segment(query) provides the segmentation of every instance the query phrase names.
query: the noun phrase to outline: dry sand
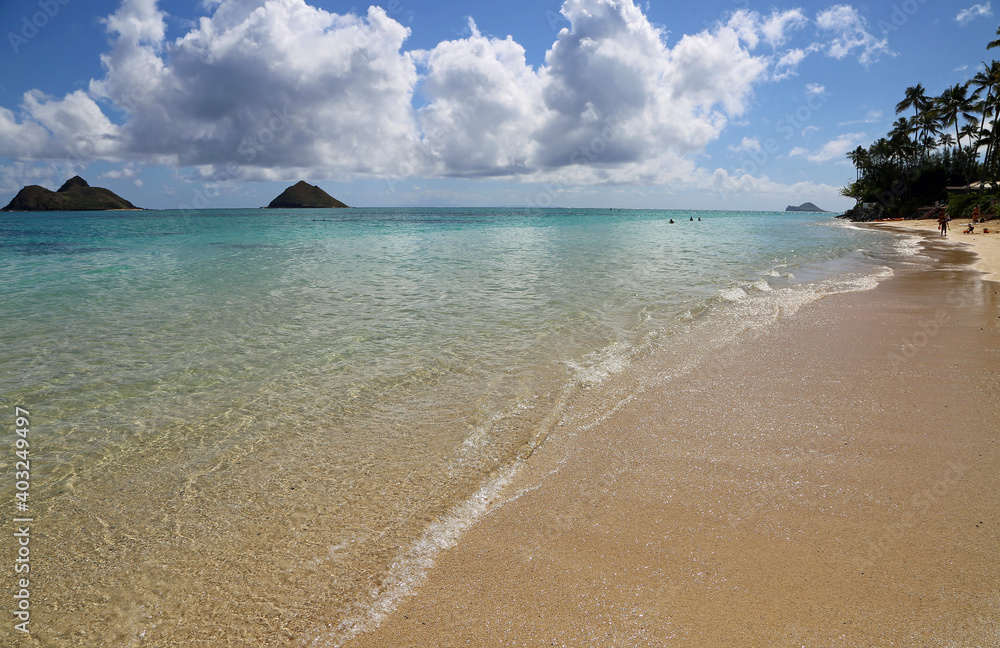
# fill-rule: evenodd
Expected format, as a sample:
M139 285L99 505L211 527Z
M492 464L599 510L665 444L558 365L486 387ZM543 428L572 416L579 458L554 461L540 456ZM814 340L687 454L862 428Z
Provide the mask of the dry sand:
M984 278L995 281L1000 281L1000 221L990 221L974 224L974 233L968 234L962 233L972 221L968 218L951 220L946 240L971 245L978 257L974 265L984 273ZM876 227L924 233L939 234L939 225L936 219L878 222L870 224ZM984 229L988 229L990 233L984 235Z
M676 377L668 352L647 359L634 376L651 386L593 425L560 428L520 472L507 500L440 555L424 584L376 629L345 644L352 647L498 646L858 647L983 647L1000 645L1000 288L967 269L973 255L964 248L928 240L935 262L905 268L873 291L829 297L724 350L699 369Z

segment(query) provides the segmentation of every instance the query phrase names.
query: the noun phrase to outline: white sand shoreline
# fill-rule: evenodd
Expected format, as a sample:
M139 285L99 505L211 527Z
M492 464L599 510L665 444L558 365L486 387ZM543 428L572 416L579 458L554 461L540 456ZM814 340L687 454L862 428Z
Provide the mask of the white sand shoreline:
M966 271L967 248L930 243L927 256L873 289L823 299L780 321L751 342L731 346L712 370L675 375L669 354L652 356L637 370L660 379L605 418L564 433L528 461L515 480L519 495L482 518L456 545L439 553L423 585L377 628L346 643L345 648L403 648L419 646L500 648L515 645L743 648L747 646L993 646L1000 635L997 592L1000 515L1000 442L995 431L1000 409L994 377L1000 345L998 286Z
M974 224L974 234L964 234L963 232L972 221L968 218L961 218L950 221L947 237L938 237L956 243L963 243L971 246L978 257L973 267L984 273L984 279L992 281L1000 281L1000 222L990 221ZM889 221L879 221L865 224L882 229L891 229L939 236L938 221L933 219ZM984 228L988 229L990 233L984 233Z

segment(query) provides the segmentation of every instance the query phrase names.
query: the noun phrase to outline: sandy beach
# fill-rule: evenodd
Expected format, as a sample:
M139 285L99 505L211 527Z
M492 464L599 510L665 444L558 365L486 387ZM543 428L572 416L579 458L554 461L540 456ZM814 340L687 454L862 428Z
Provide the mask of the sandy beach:
M969 270L976 256L951 241L973 242L982 265L995 238L962 236L955 222L948 240L923 242L930 259L902 268L872 291L827 297L709 356L693 369L680 371L669 351L648 358L623 381L649 385L638 394L611 383L595 387L594 399L617 399L618 405L600 419L568 421L523 466L500 504L443 553L415 595L403 600L377 628L346 643L353 648L429 646L661 646L708 647L1000 646L1000 392L1000 286Z
M996 281L1000 280L1000 222L992 221L974 223L974 233L968 234L963 233L971 223L971 219L963 218L950 221L948 235L941 238L971 246L977 256L974 267L984 273L984 278ZM867 226L894 229L901 231L912 231L939 235L938 221L934 219L882 222L871 223ZM985 228L990 233L984 233Z

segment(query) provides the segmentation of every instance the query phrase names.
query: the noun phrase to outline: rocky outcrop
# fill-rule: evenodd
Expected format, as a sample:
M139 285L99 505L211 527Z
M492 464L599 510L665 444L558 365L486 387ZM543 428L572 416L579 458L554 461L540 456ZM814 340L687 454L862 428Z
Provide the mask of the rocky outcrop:
M885 220L888 216L884 206L877 203L867 203L863 204L859 204L848 210L836 218L845 219L854 222L868 222L881 220Z
M304 181L300 181L285 190L268 205L270 209L293 208L348 208L346 204L332 197L319 187L314 185L310 185Z
M826 211L820 208L814 204L810 202L806 202L801 205L797 206L790 206L786 207L785 212L815 212L826 213Z
M2 211L92 211L115 210L134 210L138 208L130 202L120 197L110 190L99 187L91 187L81 176L74 176L55 192L37 185L23 187L14 198Z

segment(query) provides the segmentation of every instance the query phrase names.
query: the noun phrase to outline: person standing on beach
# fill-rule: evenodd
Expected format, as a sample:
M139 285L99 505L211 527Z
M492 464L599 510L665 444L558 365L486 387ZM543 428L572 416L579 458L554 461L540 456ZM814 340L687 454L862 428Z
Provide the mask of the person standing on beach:
M972 222L973 224L977 223L978 220L980 216L980 210L978 206L975 206L972 212Z
M939 228L941 232L941 236L943 237L947 236L948 224L950 219L946 212L942 211L939 220Z

